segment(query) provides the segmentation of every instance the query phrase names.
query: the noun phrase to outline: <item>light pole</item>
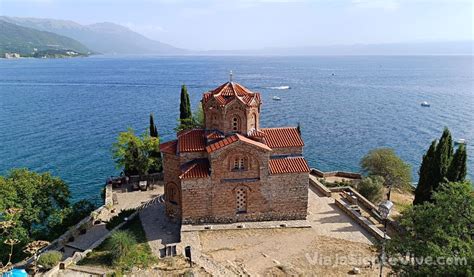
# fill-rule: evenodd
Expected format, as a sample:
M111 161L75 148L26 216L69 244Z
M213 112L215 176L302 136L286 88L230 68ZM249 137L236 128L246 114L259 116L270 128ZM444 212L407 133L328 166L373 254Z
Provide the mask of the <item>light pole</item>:
M380 277L382 277L383 267L384 266L385 254L386 233L387 227L387 220L390 214L390 212L393 206L393 204L390 200L386 200L379 204L379 212L381 216L384 221L384 236L382 244L382 250L380 258Z

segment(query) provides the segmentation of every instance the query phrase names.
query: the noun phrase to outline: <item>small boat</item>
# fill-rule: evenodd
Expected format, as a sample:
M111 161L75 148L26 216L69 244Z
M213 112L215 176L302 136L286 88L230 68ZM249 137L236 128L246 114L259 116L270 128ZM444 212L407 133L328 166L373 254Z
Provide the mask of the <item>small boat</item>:
M292 88L289 86L275 86L273 87L269 87L269 89L278 90L287 90Z
M273 98L272 99L277 101L281 100L281 98L277 96L273 96Z
M466 144L466 140L464 139L459 139L454 142L456 145Z
M423 107L430 107L430 104L428 102L424 101L421 103L422 108Z

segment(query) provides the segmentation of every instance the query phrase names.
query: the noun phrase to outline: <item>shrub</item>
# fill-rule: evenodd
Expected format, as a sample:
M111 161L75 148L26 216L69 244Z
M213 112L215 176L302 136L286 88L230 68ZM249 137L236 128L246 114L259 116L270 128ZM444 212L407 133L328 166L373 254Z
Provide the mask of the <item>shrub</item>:
M381 200L383 196L384 182L384 178L380 176L372 176L370 177L366 177L361 180L357 186L357 188L358 192L370 201L375 204Z
M124 262L125 258L135 251L137 243L135 236L131 233L127 231L123 231L119 230L119 231L114 232L111 236L107 241L106 245L106 249L110 252L112 256L113 262L116 266L120 266Z
M42 254L41 254L37 262L40 265L44 268L46 269L50 269L57 265L62 259L62 253L58 251L48 251Z

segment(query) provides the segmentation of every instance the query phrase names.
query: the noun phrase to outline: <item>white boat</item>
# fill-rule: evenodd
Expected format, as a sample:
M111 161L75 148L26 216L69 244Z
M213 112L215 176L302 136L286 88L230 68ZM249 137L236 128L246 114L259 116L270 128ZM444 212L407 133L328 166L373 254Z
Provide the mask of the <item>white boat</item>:
M456 145L465 144L466 144L466 140L464 139L459 139L454 142Z
M280 90L287 90L291 88L290 86L275 86L273 87L269 87L269 89Z
M277 101L281 100L281 98L277 96L273 96L273 98L272 99Z
M430 104L428 102L424 101L421 103L422 108L423 107L430 107Z

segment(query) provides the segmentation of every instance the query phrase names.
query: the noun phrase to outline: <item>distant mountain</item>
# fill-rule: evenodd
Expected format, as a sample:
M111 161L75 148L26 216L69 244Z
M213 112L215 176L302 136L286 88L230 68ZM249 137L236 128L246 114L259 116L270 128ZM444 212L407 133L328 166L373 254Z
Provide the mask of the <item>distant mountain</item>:
M373 44L336 45L322 46L296 47L278 48L279 47L248 50L229 50L224 51L220 50L210 51L206 51L205 54L216 55L473 55L474 41L435 41L431 42L407 43Z
M10 52L18 53L22 56L34 56L39 54L44 55L49 54L60 55L64 53L73 51L79 54L88 54L91 50L76 40L50 32L42 31L17 25L4 21L0 19L0 55Z
M82 25L72 21L63 20L32 18L24 18L0 16L0 20L6 21L23 26L31 28L55 33L72 38L82 43L94 51L106 54L181 54L186 53L186 51L161 42L152 40L123 26L112 23L100 23L89 25Z

